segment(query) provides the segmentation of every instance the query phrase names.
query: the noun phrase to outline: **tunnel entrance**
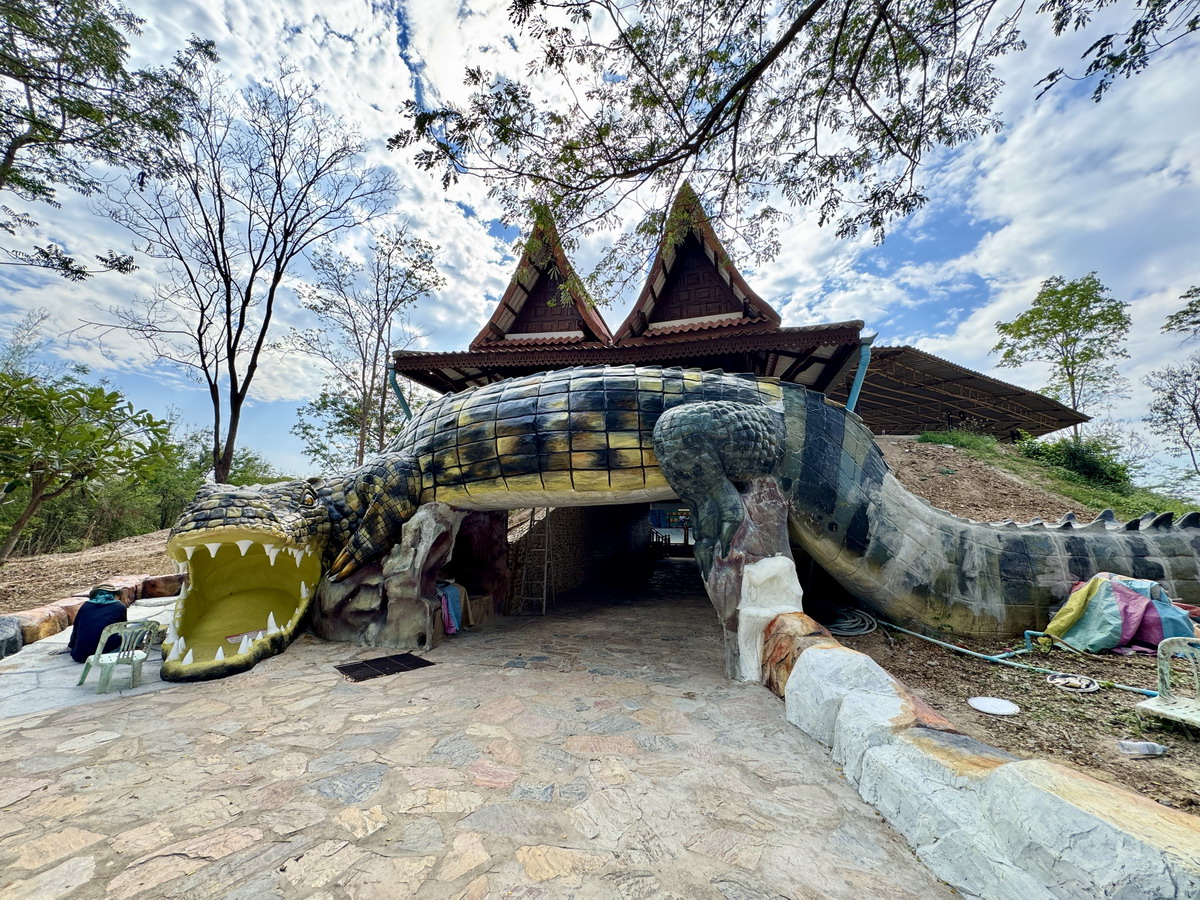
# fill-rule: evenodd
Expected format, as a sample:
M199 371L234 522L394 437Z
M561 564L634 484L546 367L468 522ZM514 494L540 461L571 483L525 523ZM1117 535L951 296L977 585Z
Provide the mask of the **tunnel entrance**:
M672 606L691 609L705 623L720 627L693 557L694 541L688 509L678 500L652 503L531 509L471 514L459 529L451 558L438 570L439 602L447 605L442 593L449 593L451 608L459 596L458 622L447 629L444 615L435 624L434 644L448 635L503 617L577 616L585 609L596 615L609 608L651 604L669 618ZM859 606L859 602L799 547L792 545L798 577L804 592L804 609L819 621L832 621L842 608Z
M439 595L460 585L469 597L471 620L452 632L446 630L444 617L438 620L433 644L449 641L477 647L486 665L650 677L660 681L667 670L676 679L723 666L724 645L720 623L688 547L686 557L668 556L654 539L650 504L517 510L508 515L507 574L510 583L502 603L493 603L489 594L500 586L480 573L496 563L483 558L490 544L486 531L465 520L459 531L452 556L437 572ZM527 577L530 569L544 570L547 576L545 614L535 578Z

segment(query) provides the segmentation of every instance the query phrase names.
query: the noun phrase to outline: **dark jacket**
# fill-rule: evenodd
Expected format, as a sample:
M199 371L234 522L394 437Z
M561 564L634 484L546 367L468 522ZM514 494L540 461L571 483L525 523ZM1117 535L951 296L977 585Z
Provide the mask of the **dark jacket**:
M123 603L116 601L99 602L89 599L82 606L77 613L68 645L72 657L76 662L83 663L96 651L102 631L108 624L127 621L127 610ZM120 636L111 636L105 651L115 651L120 645Z

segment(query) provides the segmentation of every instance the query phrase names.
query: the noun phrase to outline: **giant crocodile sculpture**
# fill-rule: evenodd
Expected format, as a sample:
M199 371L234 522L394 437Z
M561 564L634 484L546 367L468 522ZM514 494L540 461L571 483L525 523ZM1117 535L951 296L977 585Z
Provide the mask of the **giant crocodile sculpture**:
M244 670L285 648L301 628L319 582L342 579L387 553L419 506L439 501L461 511L647 502L679 497L692 509L697 559L727 633L736 632L739 601L714 594L721 567L737 563L753 508L787 508L782 528L759 534L760 556L790 556L789 539L874 610L894 621L959 633L1016 633L1045 623L1050 609L1065 598L1072 584L1103 570L1161 581L1172 596L1199 603L1200 514L1192 513L1173 524L1171 514L1119 524L1109 512L1084 526L1069 517L1056 525L981 524L940 511L905 490L889 470L867 427L846 408L800 386L718 372L626 366L572 368L508 380L437 399L425 406L383 454L355 471L326 478L242 488L213 484L202 489L170 534L169 553L190 572L190 590L178 605L161 674L170 681L212 678Z

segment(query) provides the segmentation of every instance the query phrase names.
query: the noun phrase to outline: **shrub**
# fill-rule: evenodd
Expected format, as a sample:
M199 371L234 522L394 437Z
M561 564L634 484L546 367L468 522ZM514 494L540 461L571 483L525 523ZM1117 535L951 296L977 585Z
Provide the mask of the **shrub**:
M1018 451L1028 458L1065 469L1091 484L1125 492L1133 488L1128 466L1119 461L1116 448L1108 441L1095 437L1077 439L1063 438L1053 441L1040 441L1026 436L1017 442Z

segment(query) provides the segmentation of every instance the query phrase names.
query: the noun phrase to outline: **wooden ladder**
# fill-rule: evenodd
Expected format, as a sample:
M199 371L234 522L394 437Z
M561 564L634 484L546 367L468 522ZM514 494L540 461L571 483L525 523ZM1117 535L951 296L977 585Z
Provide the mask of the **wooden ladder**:
M554 604L554 580L553 561L548 518L550 508L530 509L529 524L524 543L521 584L517 597L518 614L531 614L530 609L540 604L540 614L545 616L548 602Z

